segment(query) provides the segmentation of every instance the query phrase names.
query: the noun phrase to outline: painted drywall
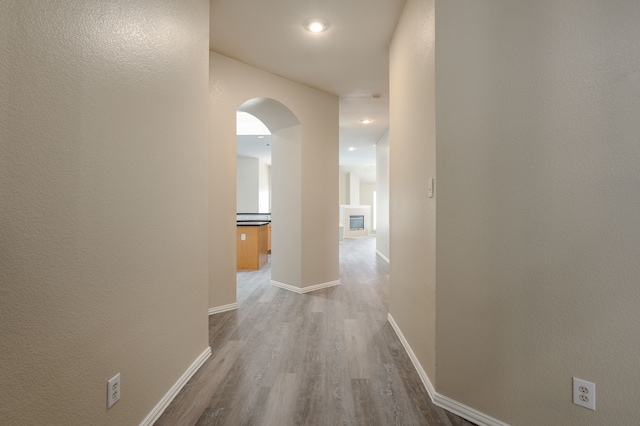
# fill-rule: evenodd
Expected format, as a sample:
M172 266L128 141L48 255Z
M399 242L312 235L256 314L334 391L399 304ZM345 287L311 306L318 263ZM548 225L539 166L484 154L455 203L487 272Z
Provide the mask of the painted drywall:
M208 0L129 0L66 2L24 0L0 2L0 181L0 392L0 425L135 425L141 422L191 364L208 346L207 300L208 286L208 179L206 125L207 92ZM107 380L120 371L122 398L110 410L106 408Z
M337 280L339 276L338 261L338 218L335 212L338 201L338 98L333 95L305 86L246 65L211 51L210 58L210 101L211 145L210 160L212 170L210 184L211 193L218 199L233 200L230 205L217 203L211 217L211 277L210 306L215 307L235 302L235 111L242 103L255 98L266 98L275 100L290 109L301 124L301 169L300 173L301 195L301 269L300 282L291 284L303 287ZM274 192L272 211L276 209L276 196ZM276 171L275 165L272 174L275 188Z
M349 172L341 167L339 169L339 204L342 205L349 204L348 199L349 199L348 176Z
M265 213L271 212L271 166L264 161L259 160L258 165L258 179L259 177L258 186L259 191L258 198L258 212Z
M389 247L389 133L388 130L376 144L376 191L377 197L376 226L376 250L385 257L390 260Z
M370 206L371 217L368 223L367 229L370 234L375 233L375 229L374 224L376 219L373 207L374 207L373 199L376 186L375 183L363 183L361 182L359 187L360 199L360 205L366 206Z
M274 170L273 177L275 190L273 199L274 203L272 214L272 264L271 279L277 282L299 287L302 280L302 209L301 200L302 188L300 176L301 172L301 130L299 124L273 133L272 139L273 143L272 149Z
M359 186L360 200L360 205L368 205L373 206L373 193L376 187L374 183L363 183L361 182Z
M239 213L255 213L259 212L260 190L260 178L259 159L241 156L237 156L236 160L236 211Z
M434 81L435 77L434 58L434 0L407 0L390 46L390 94L389 167L389 209L390 231L389 248L393 256L390 266L390 312L431 380L435 383L435 326L436 310L435 287L435 248L436 198L428 198L425 190L428 179L435 176L435 120Z
M271 186L270 181L270 165L263 161L257 158L238 156L236 160L236 209L238 213L270 213Z
M349 193L349 203L347 204L354 205L360 205L360 177L352 173L350 173L346 176L348 177Z
M630 0L563 2L552 1L514 2L508 0L438 1L436 24L437 184L438 210L437 233L437 391L513 425L636 425L640 416L640 285L640 137L640 2ZM572 375L597 383L596 412L571 403Z

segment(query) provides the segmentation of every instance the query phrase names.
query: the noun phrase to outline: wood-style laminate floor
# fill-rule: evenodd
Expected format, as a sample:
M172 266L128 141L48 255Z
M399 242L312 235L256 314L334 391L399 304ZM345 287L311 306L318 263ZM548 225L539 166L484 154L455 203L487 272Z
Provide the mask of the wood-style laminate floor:
M270 263L259 272L238 272L238 310L209 316L211 356L186 385L154 425L272 425L277 426L300 425L442 425L467 426L472 424L432 404L409 358L387 320L388 264L375 255L375 238L347 239L340 246L340 273L341 285L301 295L270 285Z

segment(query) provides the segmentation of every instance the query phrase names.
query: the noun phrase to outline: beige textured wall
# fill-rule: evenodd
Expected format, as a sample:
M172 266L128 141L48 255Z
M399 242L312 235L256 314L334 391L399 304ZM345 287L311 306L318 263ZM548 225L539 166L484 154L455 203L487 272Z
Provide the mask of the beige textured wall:
M640 418L640 261L640 42L640 3L633 0L562 2L555 1L515 2L508 0L451 1L437 2L436 39L438 211L437 234L437 391L513 425L637 425ZM597 411L593 412L571 403L572 375L597 383Z
M348 172L341 168L339 170L339 204L342 205L349 204L348 200L349 196L348 179Z
M360 177L352 173L348 173L349 187L349 205L360 205Z
M260 180L259 159L241 156L236 156L236 211L239 213L250 213L259 212L259 190Z
M388 259L390 259L389 250L389 132L386 132L384 136L377 142L376 149L376 182L377 204L377 215L376 219L377 223L376 230L376 250Z
M302 210L301 199L302 183L300 178L301 170L301 127L297 125L272 133L273 180L275 189L273 198L272 221L272 262L271 279L277 282L300 287L302 282Z
M266 213L271 211L271 166L262 160L259 160L258 168L259 170L259 189L258 212Z
M138 425L189 366L208 347L207 307L208 277L206 119L207 93L208 1L128 0L71 2L22 0L0 2L0 262L0 425ZM106 381L120 371L123 397L113 408L106 410Z
M429 178L435 176L434 31L434 0L408 0L390 46L390 127L389 134L390 252L394 255L390 267L390 313L402 331L431 380L435 383L435 250L436 198L427 198L426 186Z
M255 98L269 98L277 101L289 108L301 122L301 192L302 206L301 287L337 280L339 276L338 257L338 219L335 213L338 202L338 98L333 95L305 86L246 65L211 51L210 57L211 149L210 159L212 171L210 185L211 194L218 200L233 200L230 205L217 202L211 213L211 281L210 306L215 307L235 302L235 116L238 107L248 100ZM276 210L274 186L274 202L272 208ZM272 170L274 182L276 169Z
M375 183L363 183L361 182L359 187L360 199L360 205L368 205L373 206L373 193L375 190Z

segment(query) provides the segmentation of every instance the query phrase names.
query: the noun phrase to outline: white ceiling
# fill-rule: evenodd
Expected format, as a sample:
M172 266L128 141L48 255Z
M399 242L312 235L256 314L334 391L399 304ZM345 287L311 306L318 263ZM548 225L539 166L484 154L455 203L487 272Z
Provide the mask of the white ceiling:
M388 46L405 0L211 0L210 49L221 54L292 80L340 96L340 166L361 176L361 182L375 182L375 144L388 129L389 100L388 65ZM322 18L330 24L326 32L315 34L307 32L302 25L311 18ZM359 123L362 118L374 119L373 123L366 125ZM372 95L381 95L379 100L372 99Z

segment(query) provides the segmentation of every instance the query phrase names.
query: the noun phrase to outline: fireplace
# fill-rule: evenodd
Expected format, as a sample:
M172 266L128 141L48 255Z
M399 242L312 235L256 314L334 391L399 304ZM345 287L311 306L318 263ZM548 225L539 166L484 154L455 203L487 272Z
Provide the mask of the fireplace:
M343 225L341 233L344 238L361 238L369 236L371 212L370 206L360 206L340 205L340 224Z
M351 215L349 216L350 228L348 228L352 231L359 230L364 230L364 215Z

